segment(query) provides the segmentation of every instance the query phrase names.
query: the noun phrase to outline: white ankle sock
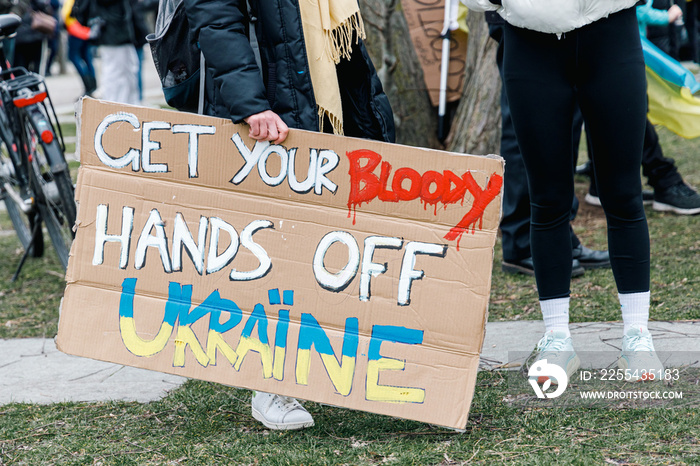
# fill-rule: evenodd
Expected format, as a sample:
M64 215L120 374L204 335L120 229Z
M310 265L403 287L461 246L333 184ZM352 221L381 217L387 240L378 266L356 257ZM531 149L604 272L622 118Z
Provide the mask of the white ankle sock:
M546 332L553 331L557 331L564 332L567 337L570 336L569 323L569 308L570 298L568 297L545 300L541 300L540 304L543 316Z
M649 317L650 299L650 291L644 292L622 294L618 294L621 306L621 310L624 327L624 335L628 332L631 327L640 327L647 330Z

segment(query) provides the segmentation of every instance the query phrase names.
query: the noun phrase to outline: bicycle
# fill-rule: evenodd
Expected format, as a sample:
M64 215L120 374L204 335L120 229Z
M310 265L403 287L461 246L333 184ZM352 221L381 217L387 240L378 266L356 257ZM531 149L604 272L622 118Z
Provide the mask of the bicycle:
M75 222L77 207L74 198L74 190L65 156L65 146L60 126L43 77L24 68L9 66L2 43L5 39L13 37L21 21L18 16L11 14L0 15L0 197L5 203L10 218L25 251L13 279L15 281L28 255L39 257L44 253L42 222L46 227L64 271L67 267L70 248L74 235L73 226Z

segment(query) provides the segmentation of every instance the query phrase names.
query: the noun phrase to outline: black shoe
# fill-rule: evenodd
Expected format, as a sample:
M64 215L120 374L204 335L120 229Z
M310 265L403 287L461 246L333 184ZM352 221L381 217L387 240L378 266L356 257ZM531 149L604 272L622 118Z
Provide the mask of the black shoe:
M502 261L502 271L506 273L517 274L523 274L531 276L534 276L534 266L532 256L519 261L509 262ZM580 276L585 272L584 268L577 259L573 259L572 264L572 278Z
M582 267L586 269L597 268L603 268L610 267L609 251L604 251L592 250L580 244L580 245L572 250L573 258L579 262Z
M575 174L578 175L590 177L592 174L592 164L589 160L580 165L576 166L575 170Z
M91 96L96 91L97 87L97 82L95 76L85 75L81 76L84 86L84 96Z
M692 215L700 213L700 194L682 182L663 190L657 190L654 192L653 209L659 211L670 211L682 215Z

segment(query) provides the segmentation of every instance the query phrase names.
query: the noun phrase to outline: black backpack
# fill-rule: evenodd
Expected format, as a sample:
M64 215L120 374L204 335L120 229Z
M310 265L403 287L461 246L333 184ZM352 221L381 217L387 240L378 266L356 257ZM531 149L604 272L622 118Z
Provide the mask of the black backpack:
M160 0L154 33L149 34L146 38L150 46L155 66L160 79L165 99L168 105L182 111L203 113L204 75L204 60L197 42L190 31L182 0Z

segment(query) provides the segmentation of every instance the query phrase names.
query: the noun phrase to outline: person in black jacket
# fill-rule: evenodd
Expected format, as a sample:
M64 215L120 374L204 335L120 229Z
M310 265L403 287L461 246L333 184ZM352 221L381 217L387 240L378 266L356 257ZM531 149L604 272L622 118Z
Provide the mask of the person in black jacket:
M684 15L685 21L685 28L687 32L687 49L684 54L679 53L679 59L682 54L682 58L696 63L700 63L700 45L698 41L698 23L700 20L700 0L688 0L683 6L685 11Z
M101 62L100 87L99 91L101 99L117 102L136 105L140 104L138 81L139 60L136 49L137 45L143 46L146 33L137 5L137 0L76 0L73 10L73 16L82 24L99 29L96 40L100 53Z
M27 11L31 9L30 0L0 0L0 14L6 14L11 13L15 14L21 18L23 17ZM15 47L15 38L7 38L3 40L2 44L6 58L12 64L14 63Z
M249 124L252 139L280 143L286 138L289 128L326 132L389 142L393 142L395 137L393 116L389 102L363 43L364 30L357 0L321 0L317 3L280 0L183 0L191 30L197 39L206 61L205 113ZM296 429L314 425L311 415L293 398L256 391L252 401L252 415L270 429Z
M671 21L665 24L647 24L646 28L647 32L646 36L650 41L664 52L680 62L680 48L682 44L682 31L684 27L683 23L685 19L685 0L652 0L652 8L659 10L668 10L672 7L679 7L684 15L677 21Z
M294 0L273 1L269 0L251 0L249 12L245 0L185 0L187 15L205 57L207 66L206 99L205 113L229 118L236 123L246 121L251 127L251 137L281 142L285 126L313 131L329 130L333 125L327 113L320 119L316 95L325 88L326 82L314 86L309 64L318 61L318 57L309 57L298 2ZM394 123L390 105L360 36L361 32L352 29L351 47L344 49L345 54L336 65L338 86L341 95L343 120L342 133L348 136L363 137L394 142ZM260 68L249 40L249 30L254 30L259 48Z
M47 69L41 69L42 55L48 42L44 45L44 41L48 41L57 31L55 26L51 34L46 31L42 31L32 27L32 14L35 12L41 12L53 17L55 13L49 0L31 0L29 3L29 8L22 17L22 23L18 29L15 41L15 46L13 66L23 67L33 72L41 73L45 73ZM59 24L56 20L55 25Z

